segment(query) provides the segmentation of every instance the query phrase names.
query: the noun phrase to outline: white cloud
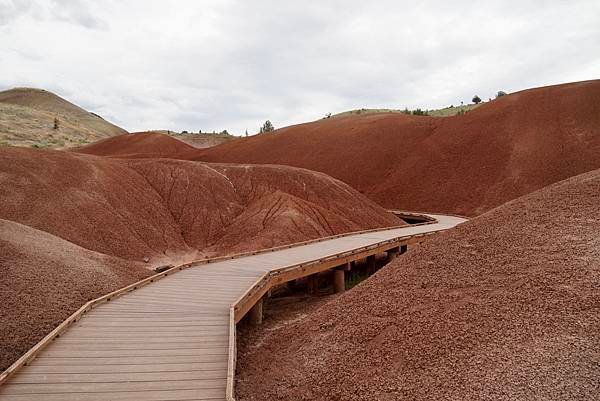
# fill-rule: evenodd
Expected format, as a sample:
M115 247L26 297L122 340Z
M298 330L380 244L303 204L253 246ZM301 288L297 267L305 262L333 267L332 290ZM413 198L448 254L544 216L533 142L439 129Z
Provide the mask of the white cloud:
M469 101L475 92L485 99L501 89L508 91L568 81L598 78L600 67L600 3L596 0L572 2L558 1L537 2L529 1L480 2L320 1L188 1L166 2L157 0L101 1L20 1L0 0L0 89L15 86L31 86L47 88L101 114L128 129L167 128L179 130L228 130L235 133L254 132L266 118L281 126L322 117L325 113L360 107L429 108Z

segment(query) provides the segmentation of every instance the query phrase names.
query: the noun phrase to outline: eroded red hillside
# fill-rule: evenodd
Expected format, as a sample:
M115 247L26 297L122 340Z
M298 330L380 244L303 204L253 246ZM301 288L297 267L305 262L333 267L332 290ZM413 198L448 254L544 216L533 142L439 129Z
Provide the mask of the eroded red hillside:
M0 170L3 174L0 183L0 217L42 230L88 249L140 262L145 257L151 258L151 264L164 263L240 249L257 249L349 231L402 224L397 218L346 185L323 174L301 169L280 166L214 165L191 161L160 159L114 159L57 151L39 151L20 148L2 147L0 151Z
M521 91L485 104L463 116L440 118L402 115L393 113L326 119L279 129L273 133L253 136L195 152L195 159L216 162L285 164L323 172L347 183L383 206L411 210L427 210L472 215L477 215L512 199L566 178L600 167L600 81L588 81Z

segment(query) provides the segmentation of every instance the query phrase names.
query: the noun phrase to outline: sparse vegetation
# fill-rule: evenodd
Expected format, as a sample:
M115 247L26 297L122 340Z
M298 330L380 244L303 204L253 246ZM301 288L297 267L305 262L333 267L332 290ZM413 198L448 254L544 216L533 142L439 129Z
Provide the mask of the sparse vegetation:
M497 98L507 95L507 93L503 91L498 91L496 97Z
M78 146L115 135L126 133L126 131L106 121L96 114L86 112L63 99L47 91L25 88L19 88L0 92L0 141L6 145L17 146L43 148L65 148Z
M358 109L344 112L332 115L332 118L342 117L350 115L375 114L388 113L400 113L410 115L426 115L434 117L448 117L463 114L481 105L481 104L473 104L457 106L452 105L446 108L429 110L417 108L414 111L407 108L401 109Z
M235 136L230 134L226 129L218 133L202 132L200 129L198 133L193 132L181 133L175 132L168 130L152 130L156 132L169 135L197 148L204 148L218 145L219 144L236 138Z
M266 120L262 127L260 128L259 133L265 133L274 131L275 129L273 125L270 121L271 120Z
M479 104L482 101L480 97L477 95L476 95L472 98L472 102L475 104Z

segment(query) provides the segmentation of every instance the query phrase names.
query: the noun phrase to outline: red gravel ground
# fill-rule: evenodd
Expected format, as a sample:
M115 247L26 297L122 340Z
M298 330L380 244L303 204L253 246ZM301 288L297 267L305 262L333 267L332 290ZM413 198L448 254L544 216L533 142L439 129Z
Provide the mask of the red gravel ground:
M267 166L212 165L198 162L162 159L116 159L59 151L46 151L5 146L0 148L0 299L2 305L0 334L4 340L0 348L0 369L5 368L54 327L88 300L135 281L148 274L150 268L165 264L176 264L200 258L271 247L344 232L404 224L400 220L346 185L323 174L289 167Z
M397 114L380 114L327 119L280 129L273 133L244 138L211 148L197 150L195 159L214 162L285 164L323 172L345 182L385 207L409 210L428 210L473 216L550 184L600 167L600 80L525 90L485 104L462 116L438 118Z
M239 350L237 391L240 401L259 400L473 400L598 400L600 388L600 169L564 181L508 203L412 249L369 279L298 321L271 330L257 343Z

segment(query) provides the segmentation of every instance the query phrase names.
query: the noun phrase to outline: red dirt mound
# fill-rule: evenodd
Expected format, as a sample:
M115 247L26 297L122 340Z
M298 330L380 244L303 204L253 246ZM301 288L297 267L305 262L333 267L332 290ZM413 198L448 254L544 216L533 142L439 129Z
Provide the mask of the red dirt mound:
M122 160L56 151L39 151L21 148L3 147L0 151L0 199L0 218L15 221L50 233L88 249L122 258L139 261L149 256L152 265L173 262L242 249L256 249L350 231L401 224L400 220L344 184L325 175L291 167L215 165L180 160L156 159Z
M0 345L0 372L5 369L79 307L91 299L115 290L135 281L148 276L151 272L144 268L142 263L136 263L87 250L55 236L14 222L0 219L0 305L0 334L2 338Z
M191 155L196 148L170 136L154 132L141 132L121 135L101 140L85 146L70 150L81 153L103 156L113 156L127 158L175 158L186 159Z
M566 178L600 167L600 80L533 89L512 94L485 104L462 116L439 118L423 116L410 116L394 113L326 119L281 129L271 133L241 139L207 149L197 150L195 159L212 162L285 164L323 172L347 183L383 206L411 210L428 210L469 215L477 215L512 199Z
M597 400L600 371L600 286L600 169L561 182L506 204L412 249L369 279L304 318L264 335L248 348L239 351L239 400L466 400L550 400Z

